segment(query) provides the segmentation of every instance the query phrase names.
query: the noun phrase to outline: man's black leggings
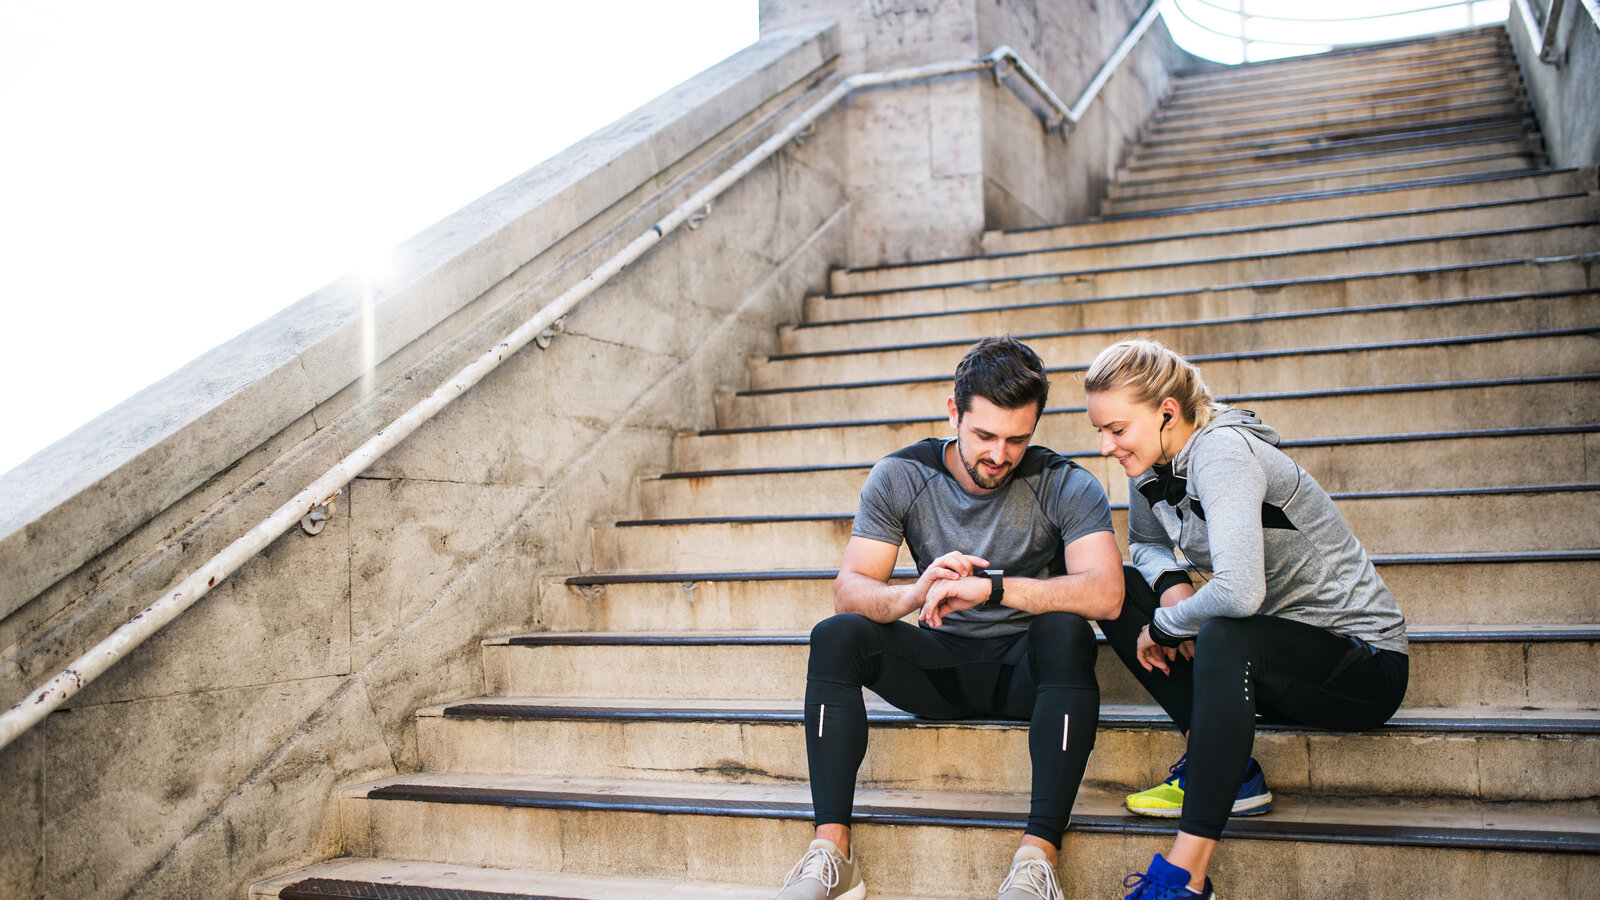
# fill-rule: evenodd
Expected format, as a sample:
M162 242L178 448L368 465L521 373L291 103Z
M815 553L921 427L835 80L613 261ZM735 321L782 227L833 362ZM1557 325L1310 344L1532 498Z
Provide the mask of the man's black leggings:
M1379 649L1315 626L1275 616L1258 615L1245 618L1214 618L1204 623L1196 639L1193 662L1179 657L1170 662L1171 674L1144 670L1134 654L1138 635L1160 603L1137 569L1125 567L1126 594L1120 618L1099 624L1113 649L1181 730L1189 733L1185 791L1179 829L1194 836L1219 840L1252 751L1257 711L1268 721L1287 721L1334 730L1357 732L1386 723L1404 699L1410 665L1406 653Z
M990 715L1030 720L1029 741L1033 780L1032 802L1026 832L1059 846L1094 742L1098 723L1099 691L1094 671L1096 648L1093 631L1083 617L1054 611L1033 617L1027 633L988 639L959 637L900 622L881 624L856 614L838 614L823 621L812 630L805 707L808 760L816 824L850 824L857 773L867 748L867 721L861 688L867 687L901 710L929 719L956 719ZM987 759L961 760L966 767L992 765Z

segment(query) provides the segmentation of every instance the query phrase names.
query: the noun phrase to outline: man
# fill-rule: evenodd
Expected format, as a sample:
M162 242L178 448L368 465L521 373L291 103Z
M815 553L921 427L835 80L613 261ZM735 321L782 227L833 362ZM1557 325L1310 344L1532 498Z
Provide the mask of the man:
M955 438L925 440L882 459L869 474L835 586L835 613L812 631L805 706L806 738L817 838L789 875L778 900L859 900L866 895L849 836L856 775L867 746L863 686L914 715L941 720L996 714L1028 720L1033 789L1027 828L1000 891L1000 900L1059 900L1055 871L1058 850L1095 737L1099 706L1094 637L1087 619L1116 619L1123 600L1122 564L1104 491L1093 476L1058 453L1029 445L1050 388L1038 355L1013 338L980 340L960 361L947 407ZM901 541L907 542L920 574L915 583L889 584ZM917 611L917 626L901 620Z

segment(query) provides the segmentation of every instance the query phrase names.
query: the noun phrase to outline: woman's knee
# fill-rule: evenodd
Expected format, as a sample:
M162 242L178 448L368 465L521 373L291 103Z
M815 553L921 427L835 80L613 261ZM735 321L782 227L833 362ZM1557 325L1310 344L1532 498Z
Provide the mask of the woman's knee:
M1219 617L1208 620L1202 624L1195 638L1194 658L1198 677L1204 677L1202 673L1209 669L1218 669L1231 674L1240 666L1254 657L1253 643L1259 630L1254 625L1253 618L1233 618Z

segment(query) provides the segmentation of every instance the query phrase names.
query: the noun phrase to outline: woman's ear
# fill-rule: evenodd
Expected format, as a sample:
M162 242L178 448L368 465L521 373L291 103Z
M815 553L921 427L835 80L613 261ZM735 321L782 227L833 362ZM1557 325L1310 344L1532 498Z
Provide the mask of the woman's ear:
M1175 398L1169 396L1163 399L1158 408L1163 415L1163 428L1167 427L1170 420L1174 419L1181 420L1182 414L1181 406Z

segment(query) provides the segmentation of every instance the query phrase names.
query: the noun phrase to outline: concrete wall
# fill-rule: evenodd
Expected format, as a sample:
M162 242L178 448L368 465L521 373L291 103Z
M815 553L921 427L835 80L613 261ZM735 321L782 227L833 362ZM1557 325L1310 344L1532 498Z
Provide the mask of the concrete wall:
M1579 0L1569 0L1557 26L1556 65L1539 60L1538 36L1531 36L1514 3L1507 26L1526 88L1540 125L1551 164L1558 167L1586 167L1600 165L1600 29ZM1531 0L1540 11L1549 7L1548 0Z
M991 230L1034 226L1081 219L1095 215L1108 183L1178 72L1210 65L1178 48L1159 17L1066 138L1047 134L1019 106L992 89L985 92L983 126L985 228ZM1057 4L1024 3L1013 0L990 0L979 4L980 46L1010 45L1034 66L1069 105L1077 98L1144 9L1146 0L1103 0Z
M1047 137L1033 109L1044 109L1025 88L1019 95L985 74L936 79L916 86L861 92L849 101L850 164L847 176L853 208L849 250L850 265L858 267L974 253L982 230L1042 224L1090 214L1119 162L1167 88L1171 72L1200 62L1177 48L1158 21L1069 138ZM1068 105L1074 102L1144 9L1144 0L780 0L761 0L762 30L833 18L841 23L841 70L852 73L983 56L1004 43L1019 51Z
M778 323L797 320L799 303L843 257L846 212L841 114L731 188L698 230L677 232L573 312L550 349L522 351L348 487L322 534L290 533L0 756L0 897L242 897L250 881L339 853L334 820L338 787L416 767L415 708L482 692L481 637L541 627L534 591L538 576L591 569L590 525L636 514L635 476L666 467L674 432L711 425L714 390L743 386L745 354L770 349ZM8 601L0 615L0 694L8 706L278 505L652 223L812 100L836 53L837 31L826 25L777 33L477 202L402 248L405 274L378 288L380 364L370 393L361 384L358 282L334 285L191 365L36 460L4 487L12 524L3 543Z

